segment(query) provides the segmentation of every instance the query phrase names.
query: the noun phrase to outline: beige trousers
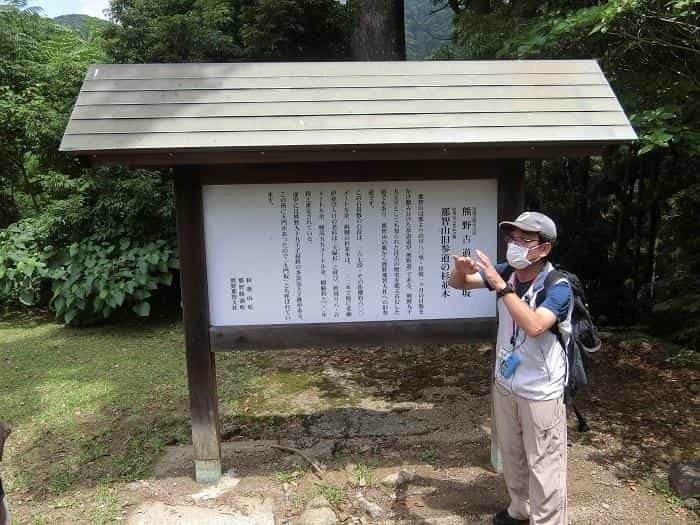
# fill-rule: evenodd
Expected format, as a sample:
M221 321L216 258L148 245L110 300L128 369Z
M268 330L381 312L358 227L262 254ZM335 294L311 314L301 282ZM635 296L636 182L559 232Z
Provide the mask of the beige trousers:
M507 511L514 519L530 519L531 525L567 525L567 434L565 405L562 398L544 401L529 400L513 394L495 383L493 390L494 421L497 431L497 442L502 456L504 476L511 501Z

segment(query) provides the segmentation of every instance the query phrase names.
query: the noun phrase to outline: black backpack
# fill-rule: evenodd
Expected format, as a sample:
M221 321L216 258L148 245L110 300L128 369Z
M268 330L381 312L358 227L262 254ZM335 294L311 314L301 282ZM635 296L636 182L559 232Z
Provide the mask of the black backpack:
M565 402L571 405L577 417L579 431L584 432L590 429L587 422L574 403L574 396L588 384L587 371L591 362L591 354L598 351L601 346L601 341L590 313L581 281L575 274L562 270L553 270L546 276L542 289L535 300L536 307L540 305L544 300L547 290L557 282L564 278L570 284L574 303L572 312L571 325L572 333L567 346L565 343L557 322L550 330L558 337L560 343L566 352L567 359L568 381L565 391ZM502 278L507 281L515 270L509 265L502 274Z

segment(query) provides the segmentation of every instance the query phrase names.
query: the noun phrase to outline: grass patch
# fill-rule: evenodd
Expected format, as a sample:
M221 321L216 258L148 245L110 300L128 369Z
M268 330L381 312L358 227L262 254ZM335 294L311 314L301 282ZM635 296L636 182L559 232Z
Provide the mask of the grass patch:
M668 476L667 474L656 474L651 480L651 485L654 491L655 491L662 496L672 509L677 509L683 506L683 500L670 486Z
M316 484L316 495L323 495L334 507L340 507L347 499L347 493L343 487L327 482L320 482Z
M281 483L288 483L294 485L301 479L306 475L307 471L303 469L291 469L293 470L281 471L276 471L274 475L277 480Z
M356 487L374 487L376 484L376 476L374 468L368 465L360 463L355 466L352 471L350 477L352 485Z
M61 468L53 469L49 483L49 493L56 495L61 495L71 488L78 478L78 473L70 469Z
M25 314L0 317L0 394L3 400L3 416L14 428L3 463L3 482L10 497L29 496L21 523L42 522L109 523L115 519L129 494L121 484L150 476L154 464L167 445L190 443L189 408L181 322L173 319L148 319L81 328L67 328L46 319ZM319 368L279 362L278 354L262 352L240 352L217 354L219 394L223 425L239 426L245 436L257 438L276 436L283 428L302 428L308 416L303 412L351 402L352 393L330 383ZM345 500L344 488L324 485L318 489L332 502ZM277 474L279 482L295 483L306 473L300 469Z
M439 458L439 454L436 449L427 449L422 451L421 456L421 461L428 464L433 465L437 462Z
M82 493L79 505L84 514L84 523L111 523L114 509L119 508L120 495L115 488L117 483L146 477L166 444L189 442L188 403L182 334L179 322L167 320L128 323L79 329L67 328L45 320L23 316L0 319L0 394L3 400L3 416L15 429L8 441L3 466L3 481L9 496L25 493L44 508L39 513L29 512L30 520L51 522L53 513L60 515L62 506L57 500L70 501L73 494Z
M122 506L119 501L117 490L105 484L97 487L94 496L95 505L90 509L89 514L90 521L96 525L100 525L114 523L121 512Z

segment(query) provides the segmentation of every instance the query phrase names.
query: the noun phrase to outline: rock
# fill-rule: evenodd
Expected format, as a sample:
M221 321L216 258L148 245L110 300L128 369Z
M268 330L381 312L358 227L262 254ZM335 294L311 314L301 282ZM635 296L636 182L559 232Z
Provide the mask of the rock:
M700 394L700 383L691 383L689 387L689 390L694 394Z
M606 503L602 503L602 505L601 505L603 509L608 510L610 507L610 505Z
M397 472L389 475L381 481L382 485L392 488L400 488L406 485L411 482L415 479L415 474L411 472L402 469Z
M383 515L384 511L379 505L366 499L362 494L358 492L356 496L357 501L362 509L374 519L381 517Z
M685 463L676 463L672 464L669 470L669 486L679 494L681 498L692 498L700 496L700 461Z
M700 500L697 498L688 498L684 500L684 505L687 509L691 510L695 510L699 508L700 508Z
M331 508L331 505L327 499L323 495L319 495L311 500L307 503L305 509Z
M299 525L336 525L338 521L334 511L328 507L324 507L320 508L313 508L305 510L299 517L296 523Z

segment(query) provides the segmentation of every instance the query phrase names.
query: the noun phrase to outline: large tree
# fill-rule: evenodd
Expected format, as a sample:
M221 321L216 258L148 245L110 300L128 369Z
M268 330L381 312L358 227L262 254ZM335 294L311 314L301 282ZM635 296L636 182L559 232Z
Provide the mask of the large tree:
M109 50L117 62L216 62L242 60L256 60L341 59L347 57L349 24L346 7L333 0L180 0L111 0L111 16L115 24L107 30L106 37Z
M356 60L405 60L406 54L404 19L404 0L352 0L349 4L352 14L353 26L351 40L351 48L352 58Z

